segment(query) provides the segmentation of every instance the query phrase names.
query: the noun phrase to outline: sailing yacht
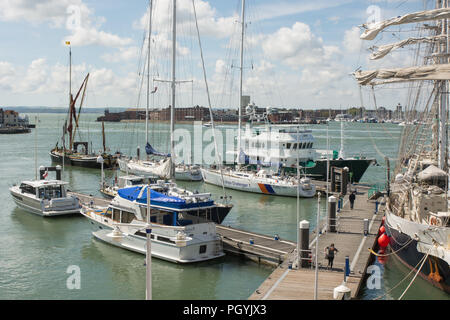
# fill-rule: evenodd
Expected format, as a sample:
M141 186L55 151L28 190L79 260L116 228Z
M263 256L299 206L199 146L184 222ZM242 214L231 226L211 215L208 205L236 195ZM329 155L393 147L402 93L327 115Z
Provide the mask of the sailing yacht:
M421 84L415 87L417 91L410 92L417 102L420 94L425 95L425 105L411 107L411 113L416 114L421 118L415 126L404 126L394 178L389 183L387 190L385 218L386 233L390 238L389 246L396 257L415 272L430 283L450 294L450 244L449 176L447 126L447 119L449 103L448 91L450 76L448 37L450 10L446 1L438 1L436 9L415 12L370 25L364 25L366 29L360 38L366 40L374 40L377 34L390 26L426 22L419 30L431 32L429 36L412 37L393 44L381 46L372 54L371 59L379 59L398 48L418 44L426 44L426 46L417 45L415 54L425 54L425 65L417 65L407 68L380 69L368 71L356 71L354 75L359 84L373 87L382 84L417 81ZM425 90L427 83L432 85L429 91Z
M171 155L159 152L149 143L149 138L148 131L150 94L154 94L158 91L156 86L153 91L150 92L150 69L151 47L152 19L152 4L150 0L150 11L148 33L147 76L147 97L145 126L146 134L146 144L145 149L147 156L146 160L138 158L121 157L118 161L119 167L121 171L130 173L136 175L151 177L157 177L167 179L170 175L170 165L174 164L171 159ZM198 166L181 164L175 166L175 179L182 181L202 181L202 176ZM157 158L150 161L149 156ZM171 132L173 132L173 128L171 125ZM171 117L171 121L173 121L173 117Z
M295 178L285 177L272 172L274 170L260 170L256 173L246 169L245 165L249 165L251 161L259 166L266 159L269 160L264 162L275 163L277 173L278 172L279 164L288 159L284 154L294 152L297 158L296 165L298 165L299 158L307 162L312 156L312 136L310 131L301 130L297 127L297 134L290 130L293 128L285 128L273 133L267 125L264 132L257 130L242 136L242 98L243 76L244 45L245 27L245 0L243 0L241 11L241 28L240 61L239 109L238 138L238 146L236 154L238 161L238 166L235 168L228 168L224 170L220 167L213 166L201 169L203 180L207 183L236 190L273 195L288 196L297 196L298 191L301 197L314 197L316 189L309 178L305 178L301 180L296 180ZM250 119L254 119L257 117L255 105L250 103L246 108L246 112ZM283 144L283 152L280 157L279 149L271 147L271 143ZM244 153L242 144L248 144L249 154ZM270 109L265 113L265 117L270 113ZM295 151L291 150L291 146L295 147ZM277 154L272 154L272 150Z

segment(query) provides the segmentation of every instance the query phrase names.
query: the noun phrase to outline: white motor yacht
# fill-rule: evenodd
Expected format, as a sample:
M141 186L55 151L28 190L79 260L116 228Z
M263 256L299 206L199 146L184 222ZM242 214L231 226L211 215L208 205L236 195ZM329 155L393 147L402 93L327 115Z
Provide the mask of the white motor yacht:
M60 168L59 166L54 169L57 171L57 180L46 180L43 176L47 171L43 171L52 168L45 168L41 167L41 180L24 181L17 185L12 186L9 190L16 204L24 210L43 216L53 216L75 214L80 213L81 206L78 199L75 197L67 195L66 185L69 183L60 180Z
M206 221L202 218L196 216L199 210L207 210L215 206L213 202L208 199L201 202L192 202L179 198L160 193L150 188L150 199L151 211L150 216L151 226L152 256L175 263L187 263L198 262L218 258L224 256L221 239L216 232L215 223ZM94 227L94 237L107 243L142 254L146 254L146 244L147 192L148 186L137 186L133 187L120 189L108 207L98 207L91 205L83 205L82 214L89 219Z

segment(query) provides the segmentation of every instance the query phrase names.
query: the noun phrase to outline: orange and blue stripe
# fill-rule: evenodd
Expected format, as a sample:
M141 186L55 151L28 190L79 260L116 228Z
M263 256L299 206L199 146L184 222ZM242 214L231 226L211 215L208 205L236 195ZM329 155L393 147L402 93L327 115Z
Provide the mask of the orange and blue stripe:
M275 192L270 184L266 184L258 183L258 185L262 193L267 194L275 194Z

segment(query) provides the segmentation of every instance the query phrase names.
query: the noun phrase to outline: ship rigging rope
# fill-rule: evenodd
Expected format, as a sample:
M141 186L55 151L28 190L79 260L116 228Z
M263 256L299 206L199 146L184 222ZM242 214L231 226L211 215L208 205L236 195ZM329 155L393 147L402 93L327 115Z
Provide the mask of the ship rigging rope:
M419 261L414 268L412 268L408 274L393 287L391 288L382 295L379 296L373 299L374 300L378 300L386 296L387 295L399 286L404 281L416 270L419 265L425 261L427 256L423 256Z
M431 251L433 248L433 246L431 246L426 255L425 255L421 264L415 275L407 287L402 294L398 299L399 300L401 300L415 280L417 276L420 272Z

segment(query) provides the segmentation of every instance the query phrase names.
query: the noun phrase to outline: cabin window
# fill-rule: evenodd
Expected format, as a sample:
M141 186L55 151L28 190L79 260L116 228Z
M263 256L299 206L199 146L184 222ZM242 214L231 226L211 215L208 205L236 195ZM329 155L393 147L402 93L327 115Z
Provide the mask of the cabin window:
M125 211L122 211L121 222L122 223L130 223L134 220L135 216L133 213Z
M120 221L120 210L115 208L113 208L113 215L112 219L115 221Z
M287 143L286 148L289 149L291 148L291 143Z
M199 249L199 254L201 254L206 253L207 247L207 245L201 245Z
M293 150L296 150L297 148L297 143L294 143L293 146Z
M35 195L36 193L36 189L33 187L29 185L23 184L21 184L20 189L22 192L23 193L27 193Z
M171 243L175 244L175 241L171 240L170 239L166 237L159 236L158 235L157 240L164 242Z
M138 236L145 237L146 239L147 235L146 232L140 231L138 231L134 234ZM152 234L151 233L151 237L152 241L154 239L154 235Z
M61 186L47 186L43 188L40 188L39 191L39 198L50 199L57 198L61 198L62 196L62 191Z

